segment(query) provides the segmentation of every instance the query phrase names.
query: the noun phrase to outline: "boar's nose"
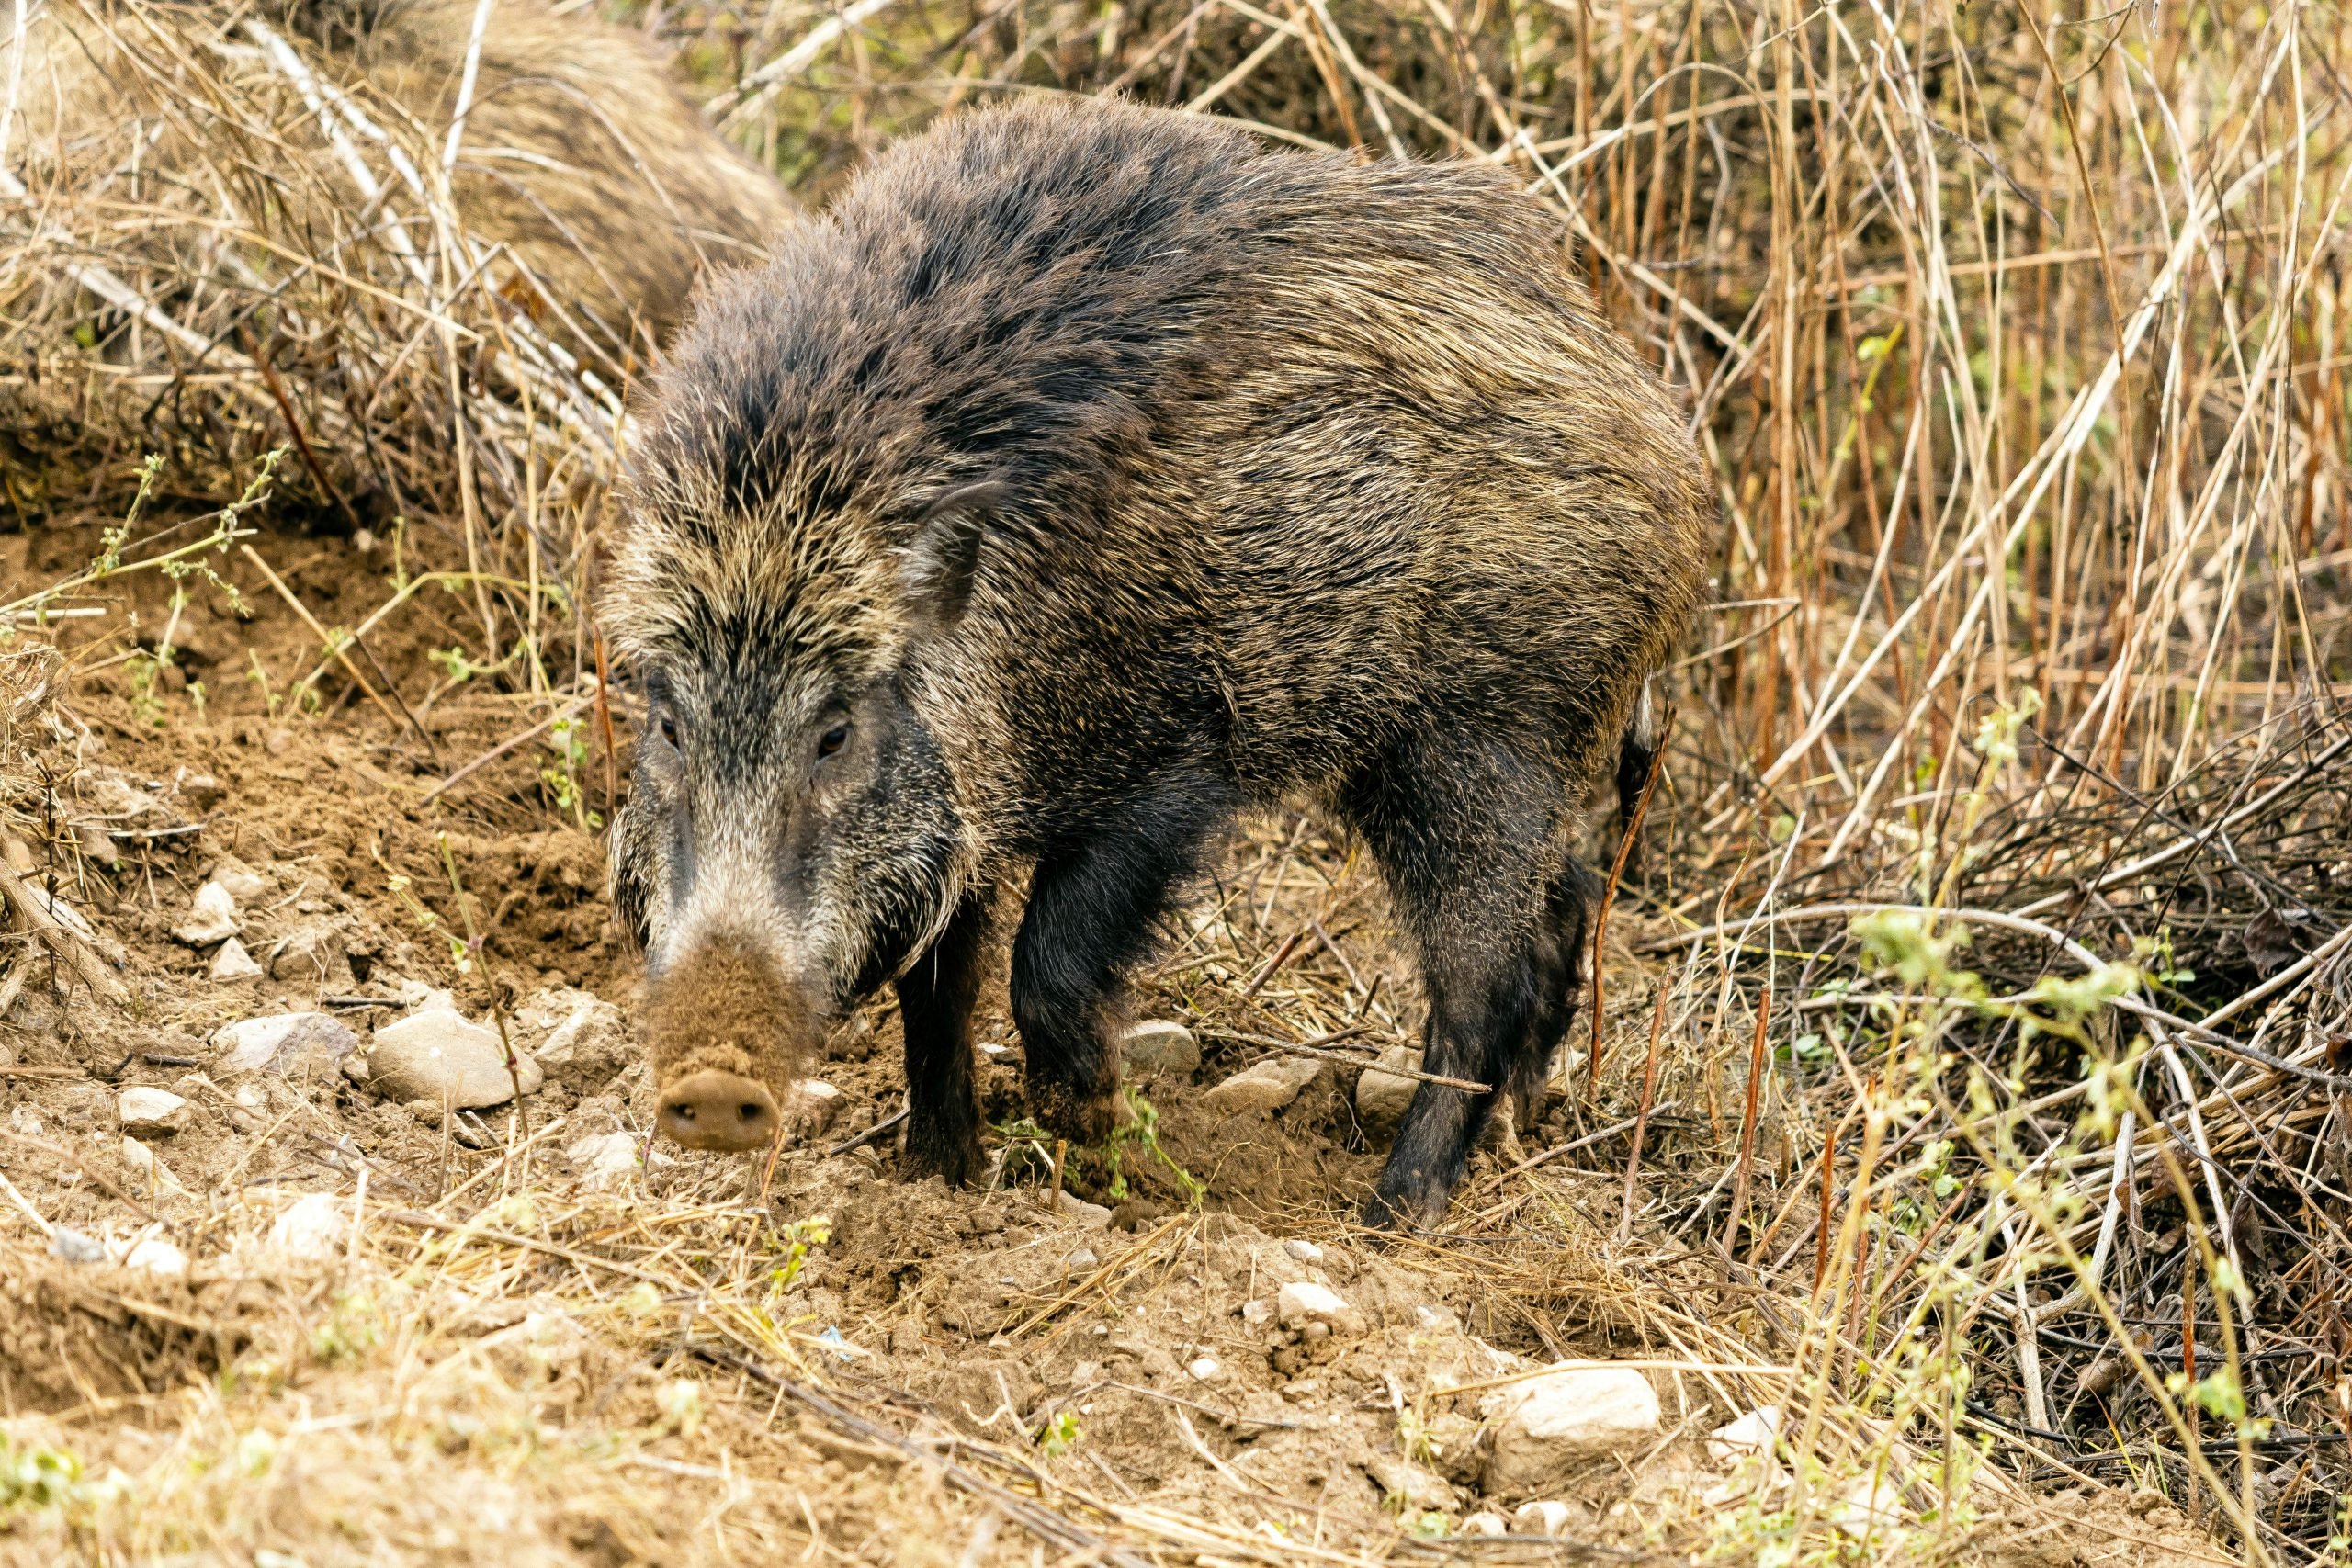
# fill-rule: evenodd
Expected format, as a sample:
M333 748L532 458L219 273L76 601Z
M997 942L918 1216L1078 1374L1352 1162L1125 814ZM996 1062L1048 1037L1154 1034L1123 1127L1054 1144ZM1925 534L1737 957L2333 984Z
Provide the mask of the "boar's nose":
M712 1068L691 1074L665 1089L661 1096L657 1120L661 1133L686 1147L723 1151L741 1151L766 1146L780 1125L776 1105L770 1090L752 1078Z

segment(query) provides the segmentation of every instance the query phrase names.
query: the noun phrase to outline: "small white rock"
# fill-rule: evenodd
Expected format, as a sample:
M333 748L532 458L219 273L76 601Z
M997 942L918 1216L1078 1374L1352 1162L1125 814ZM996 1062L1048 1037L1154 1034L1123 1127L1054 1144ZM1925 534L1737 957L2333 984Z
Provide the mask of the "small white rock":
M265 972L236 936L232 936L224 941L214 955L209 967L209 977L218 983L261 977Z
M791 1118L808 1136L820 1133L831 1124L843 1104L842 1091L835 1086L819 1079L798 1079L793 1083L788 1108Z
M1555 1489L1582 1465L1593 1460L1628 1453L1655 1441L1662 1419L1658 1401L1647 1378L1634 1368L1564 1368L1532 1380L1511 1392L1506 1413L1496 1427L1486 1474L1486 1491L1499 1497L1521 1497Z
M526 1096L538 1090L545 1076L526 1054L517 1050L514 1070L510 1073L499 1033L453 1012L435 1009L396 1021L376 1031L368 1056L368 1088L382 1097L402 1104L420 1100L447 1102L454 1109L479 1109L512 1100L518 1086Z
M141 1086L124 1089L118 1098L119 1122L126 1134L143 1138L169 1136L185 1129L194 1110L186 1099L163 1089Z
M624 1130L580 1138L565 1147L566 1157L582 1171L584 1184L593 1190L602 1190L627 1185L636 1178L640 1138Z
M259 874L233 855L224 856L208 872L208 881L223 887L239 905L254 902L263 897L268 890L268 885Z
M1262 1299L1253 1299L1243 1303L1239 1309L1239 1314L1247 1325L1253 1327L1261 1327L1271 1322L1273 1316L1273 1309L1271 1303Z
M1330 1332L1360 1334L1367 1327L1363 1316L1328 1287L1309 1281L1299 1281L1283 1285L1277 1294L1276 1314L1284 1327L1300 1333L1318 1324Z
M297 1258L328 1260L339 1255L345 1247L349 1216L331 1193L312 1193L302 1198L276 1218L269 1234L269 1246Z
M1512 1522L1523 1533L1557 1537L1565 1533L1573 1517L1573 1512L1566 1503L1554 1499L1542 1499L1522 1504L1513 1514Z
M270 1072L281 1077L300 1076L306 1068L322 1076L357 1048L357 1040L348 1028L331 1016L315 1010L266 1016L227 1025L214 1034L213 1041L222 1053L214 1065L216 1071L231 1074Z
M1129 1077L1142 1078L1158 1076L1177 1077L1193 1072L1201 1065L1202 1054L1194 1035L1182 1024L1167 1021L1148 1021L1136 1024L1120 1040L1121 1063Z
M1396 1455L1384 1454L1366 1461L1364 1470L1384 1495L1422 1511L1448 1512L1456 1505L1455 1491L1444 1479Z
M1091 1248L1080 1247L1070 1252L1064 1260L1066 1272L1069 1277L1080 1277L1090 1273L1100 1267L1100 1258Z
M1732 1463L1758 1452L1770 1452L1778 1434L1781 1411L1778 1405L1765 1405L1747 1413L1710 1434L1707 1444L1710 1456L1719 1463Z
M124 1251L119 1261L125 1267L167 1277L186 1276L189 1261L185 1252L173 1243L160 1236L150 1235L134 1240Z
M1203 1103L1215 1114L1227 1117L1249 1113L1271 1113L1288 1106L1326 1071L1323 1062L1314 1059L1275 1055L1218 1083L1203 1096Z
M135 1195L147 1189L150 1183L159 1191L175 1194L185 1194L185 1187L145 1143L135 1137L126 1135L120 1140L123 1161L131 1173Z
M217 881L208 881L197 891L187 920L173 929L173 935L189 946L206 946L236 935L240 928L239 914L235 898L229 889Z
M1313 1263L1321 1261L1324 1256L1321 1248L1314 1243L1302 1239L1291 1239L1283 1242L1283 1250L1293 1258L1303 1262Z
M1509 1534L1510 1525L1500 1515L1490 1511L1481 1510L1465 1517L1460 1527L1458 1534L1472 1536L1498 1537Z
M1213 1382L1220 1376L1222 1370L1220 1364L1215 1358L1204 1355L1188 1363L1186 1371L1194 1380L1202 1382Z

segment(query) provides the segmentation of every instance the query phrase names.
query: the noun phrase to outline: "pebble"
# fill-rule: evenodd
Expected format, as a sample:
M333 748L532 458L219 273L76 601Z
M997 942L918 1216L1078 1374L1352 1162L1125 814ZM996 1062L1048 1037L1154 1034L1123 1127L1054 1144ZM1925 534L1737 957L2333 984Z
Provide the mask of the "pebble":
M191 904L187 919L172 929L174 936L189 946L204 947L236 935L241 928L236 900L229 889L217 881L208 881L199 887Z
M1290 1239L1283 1242L1283 1249L1289 1257L1302 1262L1314 1263L1321 1261L1324 1255L1322 1249L1314 1243L1302 1239Z
M545 1076L526 1054L517 1051L515 1070L510 1074L499 1033L453 1011L437 1009L410 1015L377 1030L367 1058L367 1086L381 1097L402 1103L422 1100L448 1103L453 1109L479 1109L510 1101L518 1087L526 1096L540 1089Z
M1498 1514L1489 1511L1482 1510L1467 1516L1461 1524L1458 1534L1472 1536L1498 1537L1510 1533L1510 1524Z
M812 1136L831 1126L844 1104L842 1091L835 1086L819 1079L800 1079L794 1082L789 1103L789 1115L805 1134Z
M592 1190L601 1190L627 1185L635 1179L639 1169L638 1156L642 1141L636 1135L624 1130L578 1138L565 1148L566 1157L582 1171L583 1183Z
M232 854L222 858L208 872L208 880L225 888L239 905L261 899L268 890L268 884L258 873Z
M1522 1504L1513 1514L1512 1521L1521 1532L1557 1537L1565 1533L1573 1517L1573 1512L1566 1503L1554 1499L1542 1499Z
M307 1069L329 1069L356 1049L357 1039L341 1021L322 1012L304 1011L255 1018L225 1026L211 1037L221 1054L214 1065L215 1070L231 1074L270 1072L281 1077L299 1076Z
M185 1195L186 1189L174 1174L143 1142L134 1136L125 1136L120 1140L122 1157L131 1175L134 1193L150 1186L156 1191Z
M198 811L209 810L226 797L228 792L215 775L201 772L190 772L183 768L176 776L175 788L183 800Z
M1261 1299L1246 1301L1239 1309L1239 1314L1246 1325L1254 1327L1261 1327L1271 1322L1273 1316L1273 1309L1271 1303Z
M1450 1512L1457 1501L1453 1488L1441 1477L1396 1455L1379 1455L1365 1463L1366 1473L1388 1498L1398 1499L1417 1510Z
M312 921L299 927L271 945L266 963L271 979L315 983L342 979L350 974L344 939L333 927Z
M1718 1463L1729 1464L1754 1454L1770 1451L1779 1430L1781 1412L1778 1405L1766 1405L1748 1412L1712 1432L1707 1441L1708 1453Z
M619 1009L592 994L569 987L550 987L534 995L516 1010L516 1023L529 1034L547 1032L530 1052L542 1067L579 1088L603 1086L629 1064L636 1055Z
M160 1236L144 1236L131 1243L119 1258L121 1266L167 1277L186 1276L188 1266L188 1257L180 1247Z
M295 1257L328 1260L344 1251L348 1216L331 1193L312 1193L302 1198L279 1215L272 1224L267 1242L271 1247Z
M1554 1489L1585 1462L1645 1447L1656 1439L1662 1420L1658 1400L1646 1376L1629 1367L1556 1370L1504 1392L1509 1402L1495 1431L1486 1473L1486 1490L1498 1496L1524 1496Z
M1369 1128L1385 1130L1399 1122L1419 1086L1419 1081L1391 1069L1420 1070L1423 1052L1408 1046L1391 1046L1382 1051L1372 1066L1366 1068L1358 1077L1354 1098L1358 1118Z
M118 1100L119 1122L125 1134L146 1138L168 1136L185 1129L194 1111L188 1100L175 1093L150 1087L134 1087L121 1091Z
M265 972L236 936L231 936L224 941L214 955L209 967L209 977L219 983L261 977Z
M1107 1230L1111 1224L1112 1212L1108 1207L1085 1201L1066 1191L1059 1193L1059 1211L1065 1217L1074 1220L1081 1228Z
M1069 1253L1065 1259L1066 1273L1070 1277L1080 1277L1090 1273L1100 1267L1100 1258L1091 1248L1080 1247Z
M1366 1326L1363 1316L1328 1287L1309 1281L1299 1281L1283 1285L1277 1294L1276 1314L1283 1327L1301 1333L1318 1324L1329 1332L1362 1334Z
M1227 1117L1248 1113L1271 1113L1288 1106L1326 1071L1324 1064L1314 1058L1274 1056L1225 1080L1204 1094L1203 1101L1213 1113Z
M49 1250L51 1255L71 1263L90 1264L106 1261L107 1253L103 1244L80 1231L62 1225L51 1226Z
M1120 1040L1121 1063L1130 1077L1146 1078L1157 1076L1179 1077L1192 1073L1201 1066L1202 1051L1193 1032L1182 1023L1166 1021L1149 1021L1135 1024Z
M1215 1381L1221 1375L1222 1370L1220 1363L1213 1357L1204 1355L1188 1363L1185 1371L1195 1380L1205 1382Z

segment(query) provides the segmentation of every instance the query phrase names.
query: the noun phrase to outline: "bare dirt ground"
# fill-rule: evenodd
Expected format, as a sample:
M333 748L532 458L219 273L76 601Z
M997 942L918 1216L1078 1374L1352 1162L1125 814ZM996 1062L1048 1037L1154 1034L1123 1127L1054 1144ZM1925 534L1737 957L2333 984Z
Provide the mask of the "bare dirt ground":
M85 927L120 999L20 942L0 1020L0 1560L49 1562L1016 1562L1973 1559L2029 1566L2228 1560L2160 1498L1938 1461L1815 1404L1811 1417L1851 1437L1852 1466L1798 1474L1708 1437L1796 1383L1770 1304L1647 1200L1717 1185L1738 1067L1657 1107L1640 1193L1626 1209L1624 1134L1563 1097L1483 1150L1444 1234L1377 1246L1349 1224L1385 1143L1353 1094L1363 1063L1413 1035L1418 991L1362 860L1304 818L1251 824L1140 986L1139 1016L1186 1022L1202 1060L1135 1076L1142 1120L1110 1150L1054 1152L1019 1124L1018 1043L995 989L985 1010L983 1095L1004 1159L987 1191L901 1183L887 1127L901 1096L895 1021L880 1003L834 1042L823 1076L838 1096L797 1132L763 1189L759 1161L647 1147L651 1093L628 1033L632 967L607 928L591 811L605 807L604 761L592 745L568 811L536 706L430 662L443 595L429 590L368 649L418 706L381 712L340 667L295 697L321 641L248 559L224 563L251 614L195 591L172 626L173 665L124 657L173 620L164 581L141 584L43 711L54 790L8 840L15 875ZM506 1032L546 1075L535 1093L469 1114L384 1098L347 1070L377 1030L443 1000ZM1582 1361L1618 1363L1656 1392L1656 1428L1528 1475L1496 1456L1532 1373ZM348 626L386 596L390 546L270 534L254 542L312 617ZM1639 1055L1647 1004L1635 901L1612 924L1611 1050ZM175 936L208 879L235 883L237 939L263 974L214 979L219 944ZM0 536L0 578L52 581L88 557L93 531L57 527ZM1306 1063L1316 1076L1280 1109L1220 1115L1207 1091L1261 1058ZM232 1025L300 1012L335 1021L256 1070L239 1070ZM127 1090L177 1096L176 1127L124 1135ZM1344 1310L1287 1312L1302 1284L1325 1286ZM1315 1058L1264 1046L1338 1036ZM612 705L626 764L628 703Z

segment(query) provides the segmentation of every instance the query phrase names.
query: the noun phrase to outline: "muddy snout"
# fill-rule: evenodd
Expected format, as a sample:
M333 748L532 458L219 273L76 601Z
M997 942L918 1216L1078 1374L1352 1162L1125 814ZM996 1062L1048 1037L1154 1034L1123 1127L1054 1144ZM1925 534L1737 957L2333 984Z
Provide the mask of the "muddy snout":
M801 996L754 942L722 938L700 943L650 979L642 1018L650 1066L659 1089L655 1124L662 1134L688 1148L740 1152L765 1147L780 1132L782 1102L819 1034Z
M691 1073L662 1089L656 1119L661 1134L687 1147L722 1151L742 1151L764 1146L774 1138L780 1122L775 1097L763 1084L736 1073L709 1068Z

